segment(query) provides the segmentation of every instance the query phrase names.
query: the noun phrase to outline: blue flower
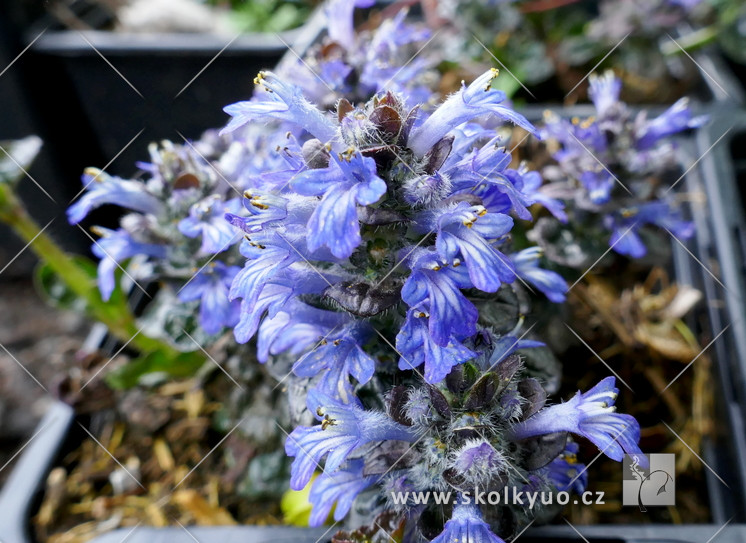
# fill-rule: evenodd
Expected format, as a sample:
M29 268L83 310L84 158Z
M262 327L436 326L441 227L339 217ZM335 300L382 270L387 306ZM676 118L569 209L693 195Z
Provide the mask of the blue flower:
M99 260L97 275L97 281L103 301L108 301L115 287L115 272L121 262L132 257L140 255L158 258L165 258L167 254L167 246L140 242L132 238L130 234L122 229L112 230L101 227L95 227L94 232L102 237L92 247L92 251Z
M346 49L352 49L355 43L355 37L353 13L356 7L371 7L375 2L375 0L331 0L327 4L325 9L328 21L328 28L329 36L332 40Z
M68 208L67 213L69 224L76 224L83 220L93 209L105 204L114 204L135 211L148 214L157 214L164 210L164 205L156 196L148 192L146 185L141 182L127 180L111 176L100 170L88 169L82 178L86 191L78 200Z
M308 247L312 252L323 246L328 246L334 256L341 258L347 258L361 242L360 227L357 215L357 204L364 205L374 204L386 193L387 185L377 174L375 161L358 153L335 157L328 168L307 170L297 175L293 180L291 186L299 193L308 196L324 195L314 211L308 223Z
M265 119L273 119L284 120L304 129L324 143L328 143L335 139L336 133L336 126L329 118L304 97L301 89L289 83L284 82L273 73L268 71L261 71L255 79L255 84L264 92L260 92L251 100L234 103L223 110L234 118L221 131L221 135L235 130L250 122Z
M230 293L230 300L242 298L249 307L254 307L265 285L282 269L295 262L297 258L290 247L284 248L274 245L263 244L264 236L255 236L248 240L243 240L241 248L242 254L249 257L243 268L236 276L231 286ZM261 253L257 256L252 249ZM250 246L253 242L255 247Z
M600 76L594 73L589 76L589 88L588 93L593 103L599 117L605 117L608 115L613 115L620 106L619 100L622 87L621 79L617 78L612 71L606 71Z
M241 201L235 198L225 203L219 195L212 195L196 203L190 208L189 217L183 219L178 223L178 228L181 233L190 238L202 237L201 252L207 254L215 254L223 252L233 243L240 239L232 225L227 222L224 216L226 212L238 213L241 207Z
M412 273L404 284L402 291L402 298L410 307L427 306L429 314L428 327L430 334L435 343L443 347L447 346L452 335L463 337L475 335L478 316L477 308L463 295L460 289L472 287L466 269L462 268L458 259L453 260L453 265L444 264L435 252L423 250L411 258Z
M513 428L514 438L520 439L557 432L567 431L587 438L609 457L620 462L625 454L642 454L638 446L640 435L640 427L636 420L630 415L616 413L614 403L618 394L614 377L607 377L586 393L578 393L570 400L564 403L544 408L536 414Z
M269 319L274 318L295 296L311 294L321 294L328 286L328 281L335 280L334 276L327 274L323 276L305 265L290 265L281 270L259 286L259 293L255 300L250 297L242 301L240 319L234 330L236 340L240 343L246 343L257 332L261 320L266 314Z
M407 142L408 147L418 156L422 156L453 129L477 117L488 114L507 119L532 133L537 134L535 127L522 116L501 103L506 99L504 92L492 88L492 82L497 75L497 69L491 69L479 77L472 83L468 87L462 83L462 89L448 98L434 113L411 132Z
M506 171L512 159L500 144L502 139L497 135L481 148L477 149L460 161L450 165L446 172L449 176L455 192L464 191L473 193L481 197L483 201L490 199L485 190L492 189L506 197L510 203L510 207L520 219L531 220L531 214L526 207L532 203L531 199L521 192L521 187L515 184L522 183L522 176L514 170ZM489 205L485 205L486 209L494 210Z
M635 222L626 226L624 220L618 221L612 214L603 218L606 225L611 231L611 235L609 240L609 244L616 253L627 256L631 258L642 258L648 251L637 232L639 224Z
M237 324L239 317L240 303L229 299L229 288L235 276L241 269L237 266L228 266L221 262L211 262L208 266L198 272L178 293L178 298L185 302L200 300L200 314L199 318L200 324L204 331L209 334L215 334L221 331L226 327L231 327Z
M588 472L583 464L578 463L577 456L579 449L578 443L568 442L564 452L557 458L552 461L545 469L547 477L556 489L561 492L567 492L571 491L581 495L586 489L588 482Z
M478 506L471 503L469 499L462 498L460 503L454 507L451 518L445 524L443 532L431 541L431 543L504 543L504 541L492 532L489 525L484 521Z
M281 196L265 190L251 189L244 191L243 206L249 213L248 217L240 216L230 212L225 214L225 220L233 226L241 229L249 237L257 235L271 236L272 231L288 225L305 225L309 219L317 202L315 198L310 198L297 195L291 193Z
M321 424L311 427L298 427L289 434L285 448L288 455L295 458L292 464L290 486L295 490L301 490L307 485L320 462L326 457L324 471L331 474L342 465L352 452L368 443L389 440L414 441L416 437L411 429L395 422L382 412L365 410L355 404L345 404L312 389L309 393L309 403L314 409L314 413Z
M507 215L489 212L481 205L470 206L467 202L461 202L455 206L441 210L436 215L435 223L437 230L436 247L441 258L450 263L459 256L467 267L470 279L475 287L485 292L496 292L502 283L512 282L516 277L511 261L493 246L494 241L510 232L514 221Z
M558 274L552 271L542 269L538 267L538 262L542 255L542 250L538 247L531 247L511 256L511 259L514 265L518 276L535 286L540 290L553 302L560 303L565 300L568 286L564 279Z
M580 180L583 186L588 191L588 196L591 202L597 205L605 204L610 200L612 190L615 184L615 179L606 169L600 168L593 170L585 170L580 175Z
M430 88L421 82L427 69L434 64L434 60L421 55L412 58L412 53L405 47L409 44L426 40L431 37L431 31L420 24L416 26L408 23L408 9L402 9L392 18L384 20L366 44L358 49L364 51L360 80L361 85L368 90L371 94L385 90L400 92L405 103L412 105L427 102L432 94Z
M646 254L647 250L638 233L639 229L646 224L652 224L668 230L679 239L689 239L694 233L694 223L682 219L681 212L666 201L654 201L627 208L606 216L604 220L607 228L612 231L609 243L617 253L634 258L640 258Z
M296 361L292 369L297 376L309 378L314 377L321 373L321 377L315 388L329 397L337 399L345 403L351 403L353 399L353 388L347 376L352 376L361 384L367 383L372 377L375 370L375 360L363 350L361 346L370 334L362 324L352 324L336 331L332 328L327 330L319 328L319 334L322 339L319 345Z
M708 116L703 116L693 117L689 105L688 98L681 98L671 106L663 113L654 119L646 122L638 128L636 147L641 150L649 149L661 139L691 128L696 128L702 125L708 121Z
M543 180L541 176L538 172L523 172L523 181L524 187L523 192L534 202L542 205L557 219L563 223L568 223L568 217L565 211L565 204L559 199L553 198L542 189Z
M266 312L270 319L274 317L281 308L295 295L295 291L291 285L273 283L267 283L260 293L255 303L246 302L242 302L238 321L234 329L234 336L239 344L247 343L254 335L258 330L261 320Z
M442 381L454 366L474 358L478 355L464 346L461 341L452 335L445 346L438 345L431 336L428 327L428 314L418 308L412 308L407 313L406 319L396 338L396 350L401 354L398 365L400 370L413 370L424 363L424 376L425 381L432 384Z
M358 494L379 480L379 476L363 476L364 460L356 459L348 462L346 467L333 473L324 472L314 480L309 496L309 501L313 507L309 520L309 526L320 526L326 521L332 508L336 504L334 512L334 519L339 522L346 516Z
M353 68L341 60L331 60L322 64L320 76L324 82L325 82L336 91L341 92L347 90L347 81L353 71Z
M286 303L274 314L265 318L259 328L257 343L257 359L262 363L267 361L270 355L275 355L286 352L291 355L298 356L323 339L325 333L336 328L341 328L350 323L350 317L346 314L319 309L308 305L300 301L296 298L292 298Z

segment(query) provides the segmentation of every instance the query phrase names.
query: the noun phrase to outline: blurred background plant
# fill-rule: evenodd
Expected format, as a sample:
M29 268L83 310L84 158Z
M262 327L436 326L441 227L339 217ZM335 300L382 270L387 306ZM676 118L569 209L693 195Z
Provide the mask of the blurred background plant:
M54 0L46 4L47 10L62 26L73 29L107 29L131 33L166 32L203 32L224 33L247 32L279 32L298 27L307 19L319 0L260 0L256 1L238 0Z
M687 60L686 55L716 41L738 62L742 62L746 8L736 0L654 0L650 1L630 0L586 1L580 0L523 0L511 2L479 1L457 2L449 0L424 4L430 11L429 19L455 31L449 38L449 47L445 48L444 69L456 71L445 83L459 81L465 69L479 71L479 67L470 68L462 59L469 58L478 66L497 63L511 71L515 78L506 78L498 84L509 95L530 102L556 102L565 94L564 101L573 103L587 98L586 74L593 70L613 69L624 82L624 99L632 103L669 103L692 90L699 78L696 66ZM469 35L476 39L461 39Z

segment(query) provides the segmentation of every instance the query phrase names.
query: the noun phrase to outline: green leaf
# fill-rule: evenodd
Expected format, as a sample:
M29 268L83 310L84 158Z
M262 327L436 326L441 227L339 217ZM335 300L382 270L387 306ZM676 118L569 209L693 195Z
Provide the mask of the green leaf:
M287 489L290 476L290 464L284 451L280 450L269 453L259 455L250 461L245 477L238 483L237 490L239 495L249 499L271 498L276 499L280 498Z
M205 359L198 352L182 353L174 357L166 355L161 351L157 351L136 358L125 365L113 371L106 376L106 382L114 389L127 389L143 383L161 378L186 378L195 375L204 363Z
M43 299L53 306L62 309L72 309L78 311L84 311L87 305L85 300L77 296L61 279L54 271L51 265L45 262L42 262L36 267L34 279L37 290ZM96 265L89 259L82 257L73 257L72 259L77 266L94 282L96 277Z
M77 311L86 311L88 308L86 300L76 295L59 276L48 262L40 262L35 271L34 282L37 290L42 298L52 306L62 309L69 309ZM81 256L71 256L69 260L90 278L92 288L96 288L97 266L92 260ZM125 298L119 285L118 277L115 283L116 287L112 293L107 305L113 308L125 303ZM116 274L121 275L120 270Z

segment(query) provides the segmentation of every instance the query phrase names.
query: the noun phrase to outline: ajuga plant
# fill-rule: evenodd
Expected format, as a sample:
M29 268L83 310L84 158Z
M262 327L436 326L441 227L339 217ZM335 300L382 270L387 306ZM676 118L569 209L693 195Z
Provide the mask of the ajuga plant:
M333 517L340 522L353 509L374 528L337 535L337 541L364 540L374 530L377 514L405 540L499 542L539 513L517 502L483 511L474 499L476 492L559 492L584 487L584 470L567 435L585 437L609 456L620 461L624 453L638 453L639 426L631 416L616 413L614 378L606 378L586 393L578 393L566 403L545 406L548 395L519 352L542 345L521 332L522 312L516 301L513 322L494 323L487 308L491 305L509 305L525 282L559 303L568 288L560 276L539 267L540 252L533 247L516 253L511 247L514 218L532 220L528 207L538 202L557 208L558 204L536 191L542 182L536 173L510 167L511 157L493 126L507 120L535 134L536 129L504 103L504 93L491 87L498 70L490 70L446 99L430 115L404 91L381 90L365 102L340 98L335 111L326 112L304 96L303 89L269 71L257 75L254 99L226 107L233 118L222 133L279 121L288 133L279 153L284 165L253 176L244 194L245 215L227 213L226 218L243 237L239 250L247 261L234 277L230 297L241 301L239 321L234 331L239 343L255 337L259 361L287 370L285 379L298 426L289 433L284 449L293 458L290 487L299 490L311 484L312 526L324 523L334 507ZM444 504L417 503L413 496L436 491L453 492Z
M550 112L546 112L542 134L555 162L545 167L542 173L548 184L542 188L543 193L565 201L567 206L559 216L541 218L528 235L545 249L547 257L564 266L584 268L610 247L616 253L634 258L644 257L655 240L663 229L682 240L693 235L693 223L684 220L675 189L681 179L675 145L670 136L701 125L707 117L694 117L686 98L682 98L657 117L650 119L645 111L635 112L619 99L622 83L611 71L601 76L591 75L589 92L597 114L586 119L564 119Z

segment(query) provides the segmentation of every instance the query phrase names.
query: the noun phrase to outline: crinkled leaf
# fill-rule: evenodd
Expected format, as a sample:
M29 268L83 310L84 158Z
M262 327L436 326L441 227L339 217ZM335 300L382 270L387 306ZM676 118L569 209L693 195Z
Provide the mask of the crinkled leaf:
M559 387L562 369L562 364L548 347L535 347L537 348L524 349L520 351L523 361L524 369L526 374L537 379L539 381L544 384L543 388L550 394L555 393Z
M371 317L384 311L398 302L400 298L399 289L389 290L377 288L366 283L341 282L327 288L324 292L325 296L334 300L347 311L362 317Z
M350 532L342 531L337 532L332 538L332 543L400 543L404 540L405 517L393 511L387 511L377 516L373 523L368 526L364 526Z
M441 391L436 387L432 385L427 385L431 403L437 413L447 420L451 418L451 410L448 401Z
M501 288L491 299L487 300L480 299L473 301L479 312L479 322L485 326L491 328L498 334L504 334L514 329L518 321L520 313L519 306L519 301L513 289L507 286Z
M199 302L191 302L187 303L180 301L170 289L162 288L148 305L141 320L142 333L149 337L166 339L178 349L185 352L194 351L211 343L215 338L205 333L199 324L197 306Z
M538 380L531 378L527 378L520 381L517 386L518 390L522 397L526 400L521 417L521 421L527 419L539 411L545 404L547 397L547 393Z
M402 121L400 114L393 107L386 105L378 105L371 114L369 119L376 127L381 134L384 141L388 141L392 138L396 138L401 131Z
M287 488L289 477L289 470L290 462L284 451L280 450L259 455L250 461L245 477L238 482L237 492L240 496L251 499L268 498L279 498Z
M544 467L557 457L565 449L568 433L566 432L557 432L536 437L530 438L522 442L525 455L524 458L524 465L527 470L532 471Z
M498 389L498 384L493 373L486 373L471 387L464 403L465 410L478 410L489 405Z
M405 469L414 465L418 457L413 451L411 446L408 442L400 441L384 441L378 445L364 456L364 462L363 475L366 477L372 475L378 475L388 473L394 465L398 469Z
M409 219L399 212L383 208L374 208L367 206L360 206L357 208L358 220L364 224L377 226L409 221Z
M451 135L447 135L436 143L432 148L425 156L425 172L432 175L439 169L448 157L452 149L455 136Z
M401 424L408 426L413 425L405 415L405 406L408 400L408 390L406 386L402 385L396 385L389 393L387 398L388 404L388 412L392 419Z

